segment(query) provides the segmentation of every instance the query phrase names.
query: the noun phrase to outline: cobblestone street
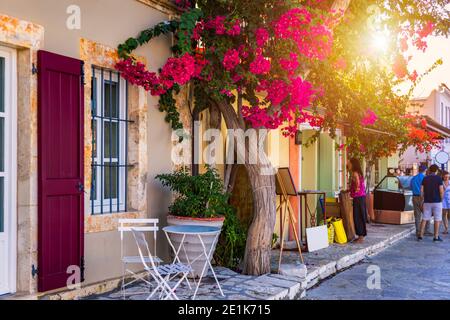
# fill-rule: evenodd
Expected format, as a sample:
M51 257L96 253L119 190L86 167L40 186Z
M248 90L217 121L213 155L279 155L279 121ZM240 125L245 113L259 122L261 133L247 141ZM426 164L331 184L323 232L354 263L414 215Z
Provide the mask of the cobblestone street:
M439 299L450 299L450 236L443 236L444 243L433 243L432 237L425 237L424 242L417 242L413 235L400 241L396 244L375 256L365 258L363 262L323 282L318 286L308 291L306 299L315 300L327 299L339 300L356 299L361 300L384 299L422 299L426 300ZM374 273L368 273L368 267L373 265L379 266L381 274L381 289L368 290L367 279Z

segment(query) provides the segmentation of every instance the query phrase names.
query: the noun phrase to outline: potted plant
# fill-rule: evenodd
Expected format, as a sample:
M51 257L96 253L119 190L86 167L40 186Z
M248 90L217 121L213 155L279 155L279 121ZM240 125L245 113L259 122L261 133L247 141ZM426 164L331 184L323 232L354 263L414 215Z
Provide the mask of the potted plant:
M212 226L222 228L226 217L229 213L233 211L228 202L229 195L225 193L222 181L216 169L207 166L205 173L195 176L190 175L187 170L181 169L171 174L161 174L156 177L165 186L171 189L176 195L174 202L169 208L168 225L191 225ZM203 251L201 244L197 236L186 236L185 241L186 252L181 252L180 257L181 261L185 263L192 261L200 255ZM192 265L194 276L200 276L205 261L204 258L195 261ZM171 240L177 249L178 248L183 236L171 234ZM207 248L211 248L212 243L214 240L214 236L204 236L202 238Z

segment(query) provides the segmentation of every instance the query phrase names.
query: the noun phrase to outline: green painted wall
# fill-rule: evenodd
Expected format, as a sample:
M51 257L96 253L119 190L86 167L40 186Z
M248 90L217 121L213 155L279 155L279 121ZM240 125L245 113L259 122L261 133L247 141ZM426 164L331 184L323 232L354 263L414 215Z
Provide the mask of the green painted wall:
M317 141L308 147L302 146L302 163L301 178L302 184L301 188L305 190L316 190L318 187L318 151L318 147L319 143ZM302 140L306 141L310 138L315 134L315 130L304 130Z

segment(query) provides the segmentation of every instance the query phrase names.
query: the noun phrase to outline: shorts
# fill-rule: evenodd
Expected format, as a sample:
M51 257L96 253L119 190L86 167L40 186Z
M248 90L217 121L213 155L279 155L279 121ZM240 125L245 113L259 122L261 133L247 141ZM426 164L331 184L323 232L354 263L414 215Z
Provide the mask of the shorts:
M441 222L442 220L442 203L424 203L423 208L423 215L422 220L426 221L430 221L433 215L435 223L436 222Z

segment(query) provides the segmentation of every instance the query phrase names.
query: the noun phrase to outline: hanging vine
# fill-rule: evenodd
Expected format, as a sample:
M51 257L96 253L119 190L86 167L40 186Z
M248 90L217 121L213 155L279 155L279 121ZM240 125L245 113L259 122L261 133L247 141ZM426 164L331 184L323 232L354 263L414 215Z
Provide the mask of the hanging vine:
M183 129L183 125L180 119L180 115L177 109L174 94L179 93L181 85L188 81L177 79L170 70L159 70L160 74L165 74L165 79L159 82L156 73L147 71L144 65L140 63L132 56L132 52L141 46L149 42L154 38L177 31L177 43L172 48L173 53L177 55L191 54L193 50L191 39L195 27L197 22L202 16L202 11L198 9L193 9L182 14L179 21L175 20L161 22L153 27L142 31L137 37L131 37L118 46L118 54L121 59L117 64L116 67L131 84L142 86L153 95L159 96L159 111L166 113L165 121L170 124L173 131ZM177 64L174 59L172 69L178 69L187 67L194 68L194 61L188 59L192 56L185 55L186 58ZM180 136L180 141L184 138ZM133 72L128 71L133 70Z

